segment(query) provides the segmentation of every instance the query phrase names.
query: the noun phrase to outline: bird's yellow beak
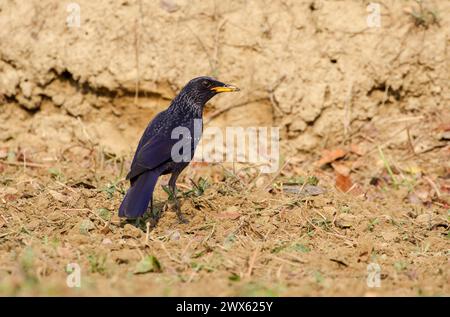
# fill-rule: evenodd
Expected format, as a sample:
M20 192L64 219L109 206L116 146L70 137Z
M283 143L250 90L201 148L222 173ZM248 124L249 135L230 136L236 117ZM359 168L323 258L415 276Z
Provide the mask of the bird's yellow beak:
M226 86L222 86L212 87L211 90L213 90L217 93L228 92L233 92L241 90L237 87L232 85L224 85Z

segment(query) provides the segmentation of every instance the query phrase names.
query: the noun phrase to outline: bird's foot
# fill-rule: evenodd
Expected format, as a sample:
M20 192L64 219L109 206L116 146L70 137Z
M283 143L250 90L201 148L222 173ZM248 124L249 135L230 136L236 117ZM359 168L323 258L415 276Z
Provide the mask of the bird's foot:
M180 209L176 209L176 214L180 222L180 223L185 224L189 223L189 221L185 218Z
M159 217L157 218L153 218L153 217L148 220L148 221L150 228L155 228L158 223L159 219Z
M156 226L159 221L160 220L162 211L158 210L159 209L153 206L149 206L146 213L144 214L143 221L144 219L145 223L149 223L151 228L157 227Z
M174 198L175 199L169 199L169 201L172 206L172 207L176 213L177 216L180 222L181 223L186 224L190 222L184 217L184 216L181 211L180 203L179 203L178 199Z

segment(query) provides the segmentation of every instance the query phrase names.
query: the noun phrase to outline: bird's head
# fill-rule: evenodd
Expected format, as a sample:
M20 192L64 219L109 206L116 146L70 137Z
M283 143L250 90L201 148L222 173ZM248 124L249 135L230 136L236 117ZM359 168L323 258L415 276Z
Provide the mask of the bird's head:
M210 77L203 76L192 79L182 90L181 94L185 94L189 99L197 103L205 104L209 100L217 94L225 92L230 92L239 91L239 88L232 85L226 84L215 79Z

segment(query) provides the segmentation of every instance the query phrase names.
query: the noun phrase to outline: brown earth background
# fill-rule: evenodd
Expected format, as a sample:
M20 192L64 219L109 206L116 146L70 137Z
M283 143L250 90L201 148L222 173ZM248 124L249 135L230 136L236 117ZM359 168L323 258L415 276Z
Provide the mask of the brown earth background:
M449 238L450 164L449 59L450 1L380 1L381 27L369 27L367 21L369 1L215 1L160 0L148 1L77 1L81 10L80 27L67 27L68 2L52 0L28 1L2 0L0 10L0 294L13 295L285 295L449 295ZM192 184L208 178L209 188L185 199L183 206L192 222L188 225L178 224L173 213L165 213L157 227L151 230L120 222L115 213L128 183L122 180L138 140L150 119L167 105L189 79L206 74L241 87L241 93L213 98L205 112L207 126L279 126L283 161L277 174L260 176L254 169L239 169L219 164L193 164L180 182L183 189L199 189ZM295 181L301 192L312 175L326 192L314 197L285 193L282 184ZM84 286L73 289L67 287L65 267L69 260L81 264ZM382 287L370 288L366 285L367 265L373 262L381 265ZM166 198L162 189L156 194L162 206ZM143 260L146 272L135 272Z

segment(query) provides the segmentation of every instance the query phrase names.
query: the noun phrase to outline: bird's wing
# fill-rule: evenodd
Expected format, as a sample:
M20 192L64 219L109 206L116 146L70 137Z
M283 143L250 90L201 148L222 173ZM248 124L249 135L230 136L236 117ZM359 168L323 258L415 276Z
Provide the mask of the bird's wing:
M146 171L151 170L157 167L166 162L171 160L171 151L173 146L177 140L167 138L163 135L155 135L148 140L148 141L138 148L133 161L129 174L127 175L127 179L132 179Z
M155 117L149 124L145 130L138 144L131 166L133 166L135 163L137 156L137 154L144 145L151 140L154 135L154 130L155 126L159 125L162 120L164 120L165 116L165 111L163 111L156 115Z

